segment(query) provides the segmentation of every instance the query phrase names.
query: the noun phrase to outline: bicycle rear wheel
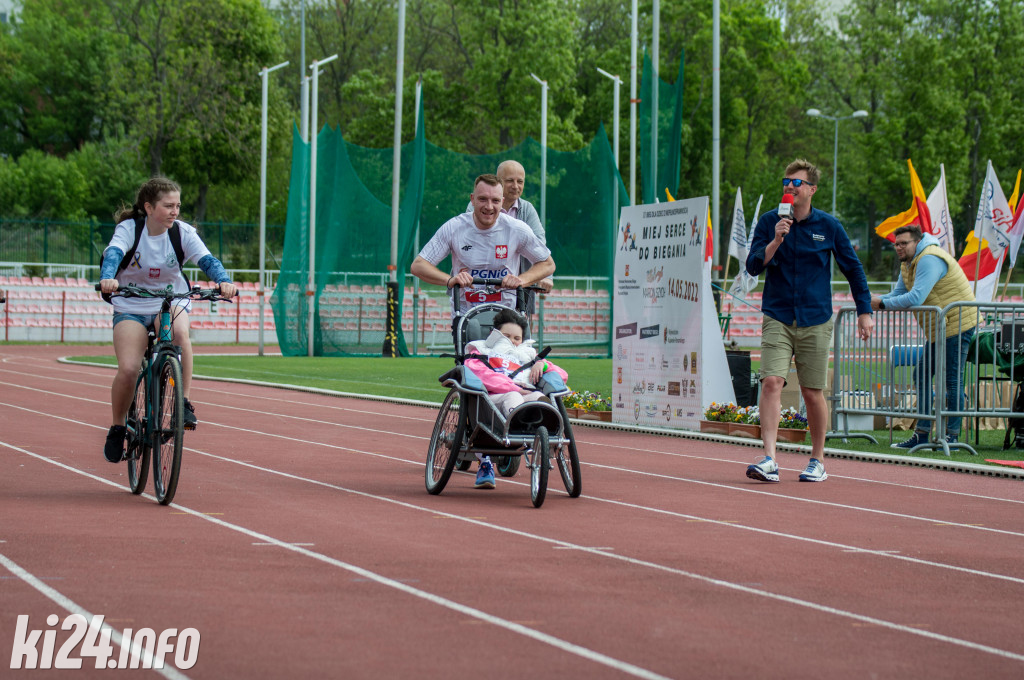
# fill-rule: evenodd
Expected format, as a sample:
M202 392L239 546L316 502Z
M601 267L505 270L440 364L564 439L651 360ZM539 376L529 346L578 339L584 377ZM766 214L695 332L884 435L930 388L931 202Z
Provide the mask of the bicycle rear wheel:
M132 493L138 495L144 490L148 476L152 444L147 430L146 413L146 374L143 370L139 375L133 400L130 405L126 421L127 432L126 441L126 452L130 489Z
M175 356L165 355L159 364L158 385L154 412L157 420L154 424L155 436L153 454L153 470L155 494L159 503L165 505L171 503L175 494L179 476L183 438L183 389L180 363Z

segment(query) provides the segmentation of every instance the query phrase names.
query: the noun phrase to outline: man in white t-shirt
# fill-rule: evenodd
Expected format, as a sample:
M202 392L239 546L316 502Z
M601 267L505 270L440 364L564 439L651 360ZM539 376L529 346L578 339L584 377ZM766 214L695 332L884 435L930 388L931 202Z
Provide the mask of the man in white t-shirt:
M496 175L486 173L476 179L470 200L474 211L458 215L441 226L415 259L410 269L413 274L426 282L451 288L456 285L462 288L461 311L485 302L499 302L510 307L515 307L515 292L517 288L534 284L553 274L555 267L550 251L537 237L526 223L502 213L503 187ZM492 294L472 289L472 279L476 278L502 279L502 291ZM452 274L446 274L436 266L450 255L452 259ZM521 272L521 257L534 264L525 272Z

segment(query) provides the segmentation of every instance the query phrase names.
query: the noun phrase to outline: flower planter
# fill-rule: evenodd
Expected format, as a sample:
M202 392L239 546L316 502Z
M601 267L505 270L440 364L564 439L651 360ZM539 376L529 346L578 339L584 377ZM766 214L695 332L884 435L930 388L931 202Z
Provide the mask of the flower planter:
M761 439L761 429L759 425L746 423L729 423L729 434L733 436L755 439Z
M580 413L578 417L585 420L595 420L605 422L611 422L612 418L612 411L585 411Z
M808 430L804 429L783 428L779 427L776 440L791 443L804 443L805 441Z
M730 423L715 421L699 420L700 432L712 434L721 434L728 435L730 431Z
M566 407L566 413L569 418L580 418L580 409L576 408Z

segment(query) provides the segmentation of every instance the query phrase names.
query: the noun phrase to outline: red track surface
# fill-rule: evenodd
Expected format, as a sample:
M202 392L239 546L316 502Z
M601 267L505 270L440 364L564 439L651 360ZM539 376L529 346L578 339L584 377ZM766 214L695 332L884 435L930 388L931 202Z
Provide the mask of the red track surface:
M546 504L533 510L524 470L492 491L474 491L470 474L456 474L441 496L429 496L423 488L423 461L436 410L197 380L192 395L201 424L186 436L182 478L172 507L128 493L124 465L109 465L100 452L109 417L110 370L58 364L54 358L83 348L5 346L0 354L0 676L8 676L17 614L30 614L30 629L46 629L45 618L81 610L102 615L115 628L196 629L203 635L197 664L182 675L193 678L620 678L1024 678L1024 486L1017 481L830 459L824 484L797 484L805 456L781 453L783 483L763 486L743 477L758 450L721 444L577 427L585 495L569 500L554 473ZM87 661L77 677L104 676ZM58 630L57 648L69 634Z

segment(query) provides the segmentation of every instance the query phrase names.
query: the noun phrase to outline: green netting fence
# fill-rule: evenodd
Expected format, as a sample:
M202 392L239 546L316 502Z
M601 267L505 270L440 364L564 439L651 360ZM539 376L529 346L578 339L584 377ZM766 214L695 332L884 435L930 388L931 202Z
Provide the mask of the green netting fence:
M313 346L315 355L379 354L385 342L384 328L355 333L340 326L319 306L325 289L361 284L359 273L366 273L364 286L376 281L389 265L391 232L391 149L366 149L345 142L338 130L325 127L318 136L317 205L314 294L305 294L309 270L309 146L296 136L293 143L293 167L282 270L272 301L281 349L287 355L305 355L308 347L308 315L313 305ZM557 265L556 276L610 277L616 224L612 198L617 190L621 206L628 202L603 126L588 146L576 152L548 151L546 219L547 244ZM466 209L475 176L493 171L501 160L515 159L524 165L528 180L524 197L539 207L540 145L531 138L502 154L476 156L455 153L425 142L421 131L416 140L403 146L397 280L405 283L407 270L419 249L445 221ZM401 332L396 343L400 353L408 351ZM399 295L397 315L401 319L403 296ZM451 265L448 261L439 264L443 270Z
M310 145L294 133L291 181L281 273L272 301L281 351L287 355L307 355L310 342L309 316L312 311L312 346L314 355L380 354L385 347L406 355L408 346L399 326L394 337L386 338L384 323L348 328L331 304L335 290L351 290L352 285L376 288L389 265L391 240L392 149L370 149L346 142L338 129L325 126L317 137L317 175L314 288L308 292L309 260ZM598 277L606 288L611 280L617 227L616 206L628 205L628 198L603 124L586 147L570 152L547 150L546 239L556 265L556 286L559 277ZM530 137L516 147L491 155L465 155L438 147L425 140L422 107L415 139L402 147L397 275L398 291L392 312L398 320L409 300L402 290L409 286L408 268L421 247L445 221L466 209L475 176L493 172L501 161L514 158L524 166L527 179L524 197L540 209L541 145ZM682 79L682 61L675 86L659 81L659 162L658 185L674 192L678 186ZM641 121L650 119L650 96L641 105ZM656 188L644 186L645 201L652 202ZM650 89L650 62L645 60L644 81ZM608 329L594 344L610 342ZM650 125L640 139L649 146ZM383 307L386 303L380 296L368 302ZM439 264L442 271L450 267L450 259Z

